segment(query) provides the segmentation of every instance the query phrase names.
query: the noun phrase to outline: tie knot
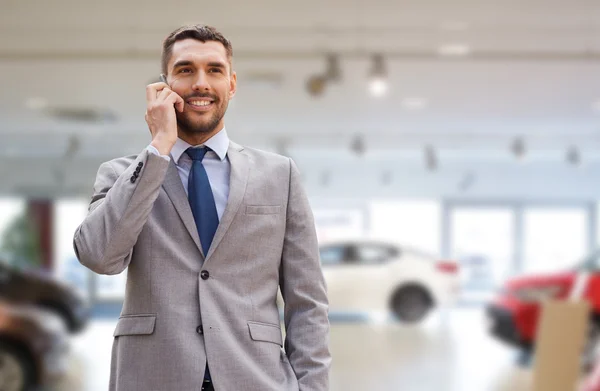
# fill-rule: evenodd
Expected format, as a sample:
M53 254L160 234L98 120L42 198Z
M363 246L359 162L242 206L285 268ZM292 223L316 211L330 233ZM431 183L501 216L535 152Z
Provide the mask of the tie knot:
M196 148L191 147L186 150L186 152L190 158L194 161L202 161L206 153L210 148L206 147L202 147Z

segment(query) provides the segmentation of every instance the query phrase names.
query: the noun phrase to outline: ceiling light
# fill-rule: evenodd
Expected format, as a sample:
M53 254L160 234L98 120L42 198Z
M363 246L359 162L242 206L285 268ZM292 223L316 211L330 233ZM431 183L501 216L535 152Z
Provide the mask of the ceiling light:
M402 107L408 110L419 110L425 108L427 104L427 100L420 98L404 98L401 103Z
M435 171L438 167L438 160L435 149L431 145L427 145L429 146L426 146L424 151L425 163L426 168L430 171Z
M325 90L327 82L326 77L322 75L313 75L309 77L306 83L306 88L311 97L318 97L322 96Z
M382 97L386 95L388 90L388 84L386 80L380 79L372 79L369 83L369 90L371 94L375 97Z
M385 62L383 56L379 54L373 56L372 60L373 62L372 67L369 73L369 90L372 95L376 97L380 97L385 96L389 88L388 83L388 77L387 70L385 66Z
M575 166L580 166L581 164L581 154L579 150L576 146L571 146L567 151L566 158L567 162L572 165Z
M512 143L510 148L512 153L518 161L519 160L523 160L525 156L526 152L526 150L525 143L522 137L518 137Z
M365 142L362 136L359 135L355 137L350 146L352 151L356 154L360 156L365 153L366 147Z
M438 54L442 56L455 56L453 57L465 56L471 53L471 49L469 45L462 43L455 43L453 44L447 44L443 45L438 48Z
M327 58L327 68L325 73L325 77L326 77L328 81L337 82L341 81L342 77L342 73L341 68L339 62L339 56L334 54L330 54Z

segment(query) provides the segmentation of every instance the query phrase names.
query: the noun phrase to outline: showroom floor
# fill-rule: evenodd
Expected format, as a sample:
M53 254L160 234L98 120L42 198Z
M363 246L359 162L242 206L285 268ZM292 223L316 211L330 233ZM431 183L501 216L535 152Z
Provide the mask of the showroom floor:
M331 391L371 390L386 391L523 391L528 390L532 371L516 366L516 352L492 340L486 333L482 310L476 307L456 309L432 316L426 323L418 327L407 327L393 322L371 323L356 320L346 321L332 319L331 347L334 359L331 378ZM72 371L54 390L59 391L107 391L112 335L115 325L114 320L100 320L93 322L85 333L73 339L71 351Z

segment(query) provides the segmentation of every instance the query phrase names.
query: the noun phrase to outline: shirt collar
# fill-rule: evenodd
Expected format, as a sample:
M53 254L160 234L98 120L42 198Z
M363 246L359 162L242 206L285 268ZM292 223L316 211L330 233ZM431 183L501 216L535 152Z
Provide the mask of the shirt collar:
M229 139L225 128L224 128L213 136L203 144L198 146L206 146L216 153L222 162L226 157L229 144ZM176 142L171 151L171 155L174 160L175 164L179 164L179 160L188 148L192 146L186 142L179 138L177 138Z

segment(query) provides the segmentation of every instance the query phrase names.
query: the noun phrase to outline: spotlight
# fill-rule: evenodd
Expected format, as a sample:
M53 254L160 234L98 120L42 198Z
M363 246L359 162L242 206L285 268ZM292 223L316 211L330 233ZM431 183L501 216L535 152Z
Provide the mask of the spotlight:
M327 55L327 68L325 74L326 80L333 82L337 82L341 81L342 77L342 73L341 68L339 62L339 56L333 54Z
M523 138L519 137L513 141L513 142L511 146L511 151L518 161L519 160L523 160L525 156L526 152L525 142L524 142Z
M327 81L326 77L323 75L313 75L308 79L306 84L306 88L309 94L314 97L318 97L322 96L324 92L326 87Z
M434 148L430 145L427 145L429 146L426 146L424 151L425 163L426 168L430 171L435 171L438 167L438 159Z
M365 143L363 137L359 135L352 141L351 145L351 149L355 154L359 155L359 156L364 154L366 149Z
M566 159L568 163L574 166L580 166L581 164L581 155L579 149L575 146L573 146L569 148L567 152Z
M385 96L389 88L388 83L388 77L383 56L381 54L373 55L373 62L371 70L369 74L369 90L372 95L376 97L380 97Z

